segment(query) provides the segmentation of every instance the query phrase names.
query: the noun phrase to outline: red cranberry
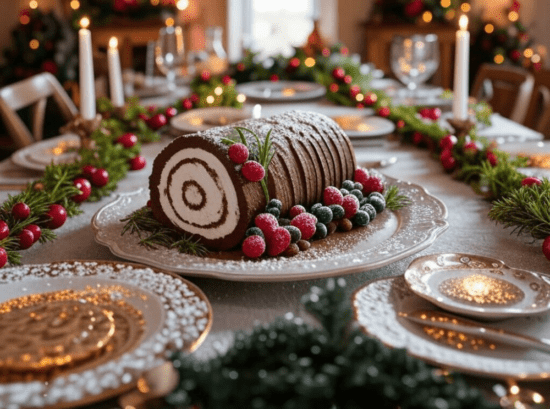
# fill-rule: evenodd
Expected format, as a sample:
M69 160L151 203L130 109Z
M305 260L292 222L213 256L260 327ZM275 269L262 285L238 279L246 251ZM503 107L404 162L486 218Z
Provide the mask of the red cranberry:
M208 71L202 71L200 75L200 77L201 81L206 82L210 81L211 77L211 73Z
M25 229L23 229L19 235L19 245L21 249L26 249L30 248L35 241L34 235L31 230Z
M169 119L175 116L178 112L176 108L174 107L167 107L164 114L165 115L167 119Z
M38 225L34 224L30 224L23 230L28 230L32 232L34 237L34 242L38 241L41 236L41 229Z
M28 205L24 203L20 202L17 202L13 207L11 212L13 217L17 220L23 220L29 217L30 213L30 209Z
M150 128L154 130L158 130L159 129L167 124L167 119L165 115L160 113L151 117L147 122L147 123Z
M9 236L10 230L8 224L4 221L0 221L0 240L2 240L7 237Z
M140 113L139 115L138 113L138 118L146 122L149 120L149 116L148 115L144 113Z
M142 156L137 156L129 160L130 168L131 170L135 171L143 169L146 165L146 159Z
M0 247L0 268L4 266L7 262L8 258L7 253L5 249Z
M72 197L72 200L76 202L76 203L80 203L84 201L90 196L91 192L91 185L89 181L87 179L83 178L78 178L73 181L74 186L82 192Z
M193 108L193 103L190 98L186 98L182 100L182 105L183 109L188 110L189 110Z
M81 171L83 176L88 179L90 180L93 176L97 169L94 166L90 165L86 165L82 167Z
M337 67L332 70L332 75L334 79L339 80L343 80L346 74L344 69L340 67Z
M120 144L126 148L130 148L134 146L137 142L138 138L135 134L131 133L126 133L117 138L116 142Z
M109 176L108 171L102 168L100 168L96 170L96 171L92 176L91 182L96 186L101 187L105 186L108 182L109 180Z
M46 214L50 220L47 223L47 227L51 229L55 229L61 227L65 222L67 218L67 213L64 207L58 204L51 204L49 210Z

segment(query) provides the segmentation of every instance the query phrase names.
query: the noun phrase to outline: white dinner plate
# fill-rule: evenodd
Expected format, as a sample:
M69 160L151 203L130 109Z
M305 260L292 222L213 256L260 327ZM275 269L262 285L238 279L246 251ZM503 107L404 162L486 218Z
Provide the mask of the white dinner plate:
M402 193L411 198L413 204L395 212L386 210L379 214L366 228L356 228L347 233L337 232L322 240L313 241L310 249L290 258L279 257L256 260L245 260L240 250L218 253L214 252L209 256L202 257L182 254L176 250L162 247L148 249L140 245L137 237L130 234L120 235L124 225L120 220L128 216L132 212L145 206L149 196L143 190L121 195L111 203L106 205L95 214L92 221L96 241L109 247L114 254L125 259L137 261L187 275L209 277L228 280L247 281L288 281L318 278L371 270L384 266L413 254L427 247L448 227L446 207L440 200L431 195L421 186L385 177L388 183L397 185Z
M53 138L49 138L20 149L13 153L11 158L14 163L25 168L42 171L45 170L46 166L52 163L54 164L71 163L79 159L77 151L80 146L80 138L75 134L64 134Z
M471 374L500 378L509 378L537 380L549 379L550 371L550 355L532 349L507 346L503 344L486 343L474 349L469 346L472 339L460 339L460 344L456 338L437 337L441 333L411 322L400 314L423 310L433 310L437 308L431 303L415 294L409 287L404 278L400 276L371 281L356 291L352 298L354 312L356 320L365 332L377 338L387 346L394 348L404 348L411 355L433 364ZM546 337L550 331L550 318L547 314L533 317L520 317L492 323L483 322L483 326L501 328L521 334L542 338Z
M170 123L175 130L187 133L194 133L199 131L203 131L216 126L225 126L243 120L248 119L252 117L252 113L248 108L216 107L210 107L191 110L173 117Z
M323 97L326 93L326 89L323 85L312 82L298 81L256 81L237 85L236 89L240 93L244 94L247 98L257 101L270 102L292 102L316 99Z
M423 256L413 261L405 272L404 276L412 291L443 309L460 314L487 320L510 318L521 316L532 316L548 312L550 308L550 278L534 272L508 267L503 261L475 255L451 253Z
M40 379L37 370L34 380L3 383L0 388L0 407L16 409L23 407L41 407L56 408L89 404L118 395L134 387L137 381L145 372L165 362L165 353L172 348L194 351L202 342L212 326L212 310L209 301L198 287L174 274L140 265L121 262L93 261L68 261L6 268L0 269L0 303L15 299L22 304L24 296L42 297L39 301L41 320L34 321L17 316L4 315L2 325L11 320L22 323L17 332L25 335L25 343L35 343L37 350L44 343L52 345L52 336L70 341L82 334L82 348L75 351L107 347L69 368L60 367L47 379ZM112 337L106 344L86 343L85 339L105 335L101 322L104 313L114 324L107 334ZM55 324L55 330L49 330L59 318L64 305L74 312L74 304L91 306L82 308L81 316L69 316L64 325ZM16 337L11 330L1 333L0 338L16 349L19 345L5 341ZM94 309L99 319L86 317L93 316ZM57 296L48 300L48 294Z
M395 130L395 126L393 122L384 118L376 116L365 116L360 114L331 116L331 117L345 132L351 139L360 138L376 138L390 134Z

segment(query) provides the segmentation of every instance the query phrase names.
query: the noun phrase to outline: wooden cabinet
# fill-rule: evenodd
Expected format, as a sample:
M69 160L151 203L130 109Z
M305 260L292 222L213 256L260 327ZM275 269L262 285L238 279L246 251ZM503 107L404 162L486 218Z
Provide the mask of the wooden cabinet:
M364 44L363 60L374 63L376 67L384 71L388 76L392 76L390 61L390 48L392 40L394 36L409 36L415 34L427 34L432 33L438 36L440 47L440 64L438 70L430 82L445 88L452 88L453 76L455 35L457 28L451 25L445 25L429 24L425 25L405 24L394 24L364 23L364 33L365 39Z

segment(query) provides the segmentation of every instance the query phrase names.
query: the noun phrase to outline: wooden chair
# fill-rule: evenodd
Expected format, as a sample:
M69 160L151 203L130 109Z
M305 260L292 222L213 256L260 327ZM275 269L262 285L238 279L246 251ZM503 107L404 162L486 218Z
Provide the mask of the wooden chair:
M519 123L524 123L526 116L528 107L534 88L534 76L526 70L522 68L489 64L482 64L475 78L472 89L470 94L479 100L485 100L491 104L493 111L502 115Z
M535 90L529 104L527 115L524 124L525 125L542 133L546 139L550 139L550 71L544 70L543 71L535 73Z
M62 115L67 121L71 120L78 112L75 105L56 78L51 73L42 73L0 89L0 114L4 121L9 133L16 145L20 148L42 139L46 105L49 97L52 97L59 107ZM32 107L32 134L29 130L16 111L26 107Z

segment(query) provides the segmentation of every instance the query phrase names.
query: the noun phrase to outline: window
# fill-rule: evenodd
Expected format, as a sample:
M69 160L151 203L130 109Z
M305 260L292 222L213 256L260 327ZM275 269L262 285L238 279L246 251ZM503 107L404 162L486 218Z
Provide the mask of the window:
M274 1L260 0L229 0L228 43L229 58L233 61L237 60L241 57L243 48L250 48L255 51L259 51L264 56L279 54L290 55L293 51L293 46L304 44L313 28L313 20L318 14L318 0L278 0Z

